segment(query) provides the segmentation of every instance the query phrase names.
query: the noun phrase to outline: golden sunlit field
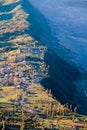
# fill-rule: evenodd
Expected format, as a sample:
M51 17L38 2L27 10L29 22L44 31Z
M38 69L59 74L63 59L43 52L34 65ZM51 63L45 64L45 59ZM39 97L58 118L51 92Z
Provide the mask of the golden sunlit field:
M63 105L53 97L51 90L45 89L40 83L41 79L47 77L48 70L48 66L46 65L44 61L44 57L46 49L43 45L38 44L38 42L28 34L25 30L30 27L30 23L27 21L27 17L29 17L29 13L28 15L24 10L21 4L21 0L0 0L0 15L2 18L0 21L0 44L6 44L3 46L0 45L0 129L3 130L22 130L37 129L41 129L43 130L47 128L49 129L53 129L55 128L59 130L72 130L72 127L78 127L84 129L82 130L87 130L87 117L79 114L77 113L76 108L72 113L72 107L70 108L67 103ZM8 19L4 18L3 14L7 16ZM7 44L12 43L11 47Z

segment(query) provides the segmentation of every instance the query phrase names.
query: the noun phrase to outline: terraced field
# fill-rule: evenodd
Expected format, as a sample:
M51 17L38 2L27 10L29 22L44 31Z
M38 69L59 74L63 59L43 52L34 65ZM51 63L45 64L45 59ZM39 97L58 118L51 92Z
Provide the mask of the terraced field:
M49 66L47 66L44 60L44 57L47 50L47 48L33 38L27 33L26 29L29 29L30 25L29 21L27 21L27 17L30 15L23 10L22 1L23 0L0 0L0 129L5 130L14 130L18 129L22 130L37 129L63 129L70 130L74 127L82 128L83 129L87 129L87 117L82 115L77 114L77 109L75 108L73 113L72 110L72 106L68 106L68 104L63 105L54 98L52 94L51 90L45 89L44 88L40 83L42 79L48 77Z

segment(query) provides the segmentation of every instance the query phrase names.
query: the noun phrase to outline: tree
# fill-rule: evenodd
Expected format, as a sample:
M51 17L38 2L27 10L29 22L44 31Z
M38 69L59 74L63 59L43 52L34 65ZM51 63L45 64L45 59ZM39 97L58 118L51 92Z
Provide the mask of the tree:
M2 130L5 130L5 125L6 121L5 123L5 117L3 115L2 126L3 126Z
M75 115L77 112L77 107L75 107L74 109Z
M42 120L42 130L44 130L44 120Z
M57 117L57 123L56 126L57 124L57 129L59 129L59 119Z
M70 105L70 112L72 112L72 105Z
M20 130L24 130L24 111L22 107L22 117L21 128Z

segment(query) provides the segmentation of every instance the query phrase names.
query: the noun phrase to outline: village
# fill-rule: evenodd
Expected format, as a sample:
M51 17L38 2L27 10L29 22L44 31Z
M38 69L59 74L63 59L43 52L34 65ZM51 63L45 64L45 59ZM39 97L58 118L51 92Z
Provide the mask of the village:
M54 130L52 129L61 130L87 130L87 116L82 115L78 114L76 106L73 111L72 109L72 105L67 104L69 103L62 104L54 97L51 91L51 90L46 89L41 85L41 81L45 78L49 78L49 68L50 66L45 63L44 59L47 48L39 42L37 41L29 35L26 31L26 29L30 27L30 22L26 20L29 15L23 9L21 2L23 1L19 0L0 0L0 130Z
M45 118L49 115L47 114L48 109L52 109L48 107L49 103L51 108L53 106L51 105L57 102L54 98L53 100L52 96L51 91L46 90L40 85L40 81L47 76L48 72L48 67L45 65L44 60L44 54L46 50L47 49L43 46L38 46L37 48L37 42L35 42L35 44L29 47L25 46L19 46L17 50L13 50L8 52L5 52L4 55L2 53L0 59L2 59L0 63L0 85L1 83L0 90L1 88L0 97L0 101L2 105L1 112L5 104L5 102L8 107L6 109L4 107L4 112L13 112L14 106L16 114L20 109L21 113L20 122L25 123L24 121L28 120L28 118L32 118L30 119L33 120L33 117L35 121L33 125L33 121L31 127L34 127L36 121L37 121L41 122L43 118ZM24 116L26 117L22 119L23 113L27 113L28 114ZM63 106L59 103L55 105ZM62 106L61 109L63 112L64 108ZM8 122L9 118L9 116L6 121ZM12 121L14 119L11 119L11 123ZM14 120L17 122L17 119ZM29 124L28 129L30 126Z
M1 67L0 72L1 84L3 85L7 84L5 83L11 84L12 81L12 84L16 84L16 86L22 82L23 82L27 83L28 81L28 80L34 83L37 82L38 82L45 76L46 76L47 71L46 66L43 60L44 50L45 52L44 48L30 48L30 52L29 55L26 49L28 49L27 47L25 48L22 47L20 50L14 51L10 53L3 56L1 54L2 61L3 61L0 66ZM41 52L41 57L38 58L38 54L39 56ZM4 58L7 57L9 58ZM34 49L34 53L33 52ZM24 52L25 50L25 54ZM36 52L35 51L36 49ZM36 56L35 54L36 53Z
M51 90L45 89L44 88L40 83L41 80L49 76L48 73L49 67L45 64L44 60L44 56L46 51L46 47L43 46L38 44L37 40L35 43L31 42L31 44L24 45L20 45L16 46L17 50L8 50L7 52L1 53L0 58L0 103L1 123L0 127L6 129L13 129L15 124L15 129L21 129L19 130L34 128L39 129L43 129L47 128L52 129L71 129L73 125L71 124L75 123L75 119L78 127L80 125L83 129L84 123L86 127L86 122L83 123L81 122L83 124L79 124L79 120L76 117L77 114L79 116L76 112L72 114L71 119L69 116L71 112L72 107L69 108L68 104L62 105L54 98L51 92ZM65 120L65 119L71 123L67 127L67 122L63 120ZM82 116L78 118L81 119L82 120ZM83 119L86 121L85 118Z

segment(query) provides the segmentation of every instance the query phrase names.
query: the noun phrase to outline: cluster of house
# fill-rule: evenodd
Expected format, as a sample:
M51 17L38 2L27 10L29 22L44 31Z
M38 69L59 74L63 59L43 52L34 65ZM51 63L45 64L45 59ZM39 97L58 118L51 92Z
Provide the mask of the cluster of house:
M26 46L24 45L20 47L20 53L24 54L28 54L26 55L30 56L42 59L44 58L44 54L46 50L46 47L40 46L39 47L33 46Z
M6 61L7 59L7 57L3 55L1 55L0 58L0 62Z
M15 62L9 63L8 60L3 59L4 62L0 65L0 84L2 84L2 86L9 85L14 85L15 87L24 89L30 86L29 85L29 84L33 84L33 83L35 84L40 82L43 78L43 77L47 76L47 69L43 59L45 58L43 57L46 50L46 48L42 46L36 47L29 47L28 45L28 47L24 45L25 46L20 46L20 54L16 55ZM40 59L41 59L42 57L42 60L37 60ZM10 54L9 57L10 59Z

